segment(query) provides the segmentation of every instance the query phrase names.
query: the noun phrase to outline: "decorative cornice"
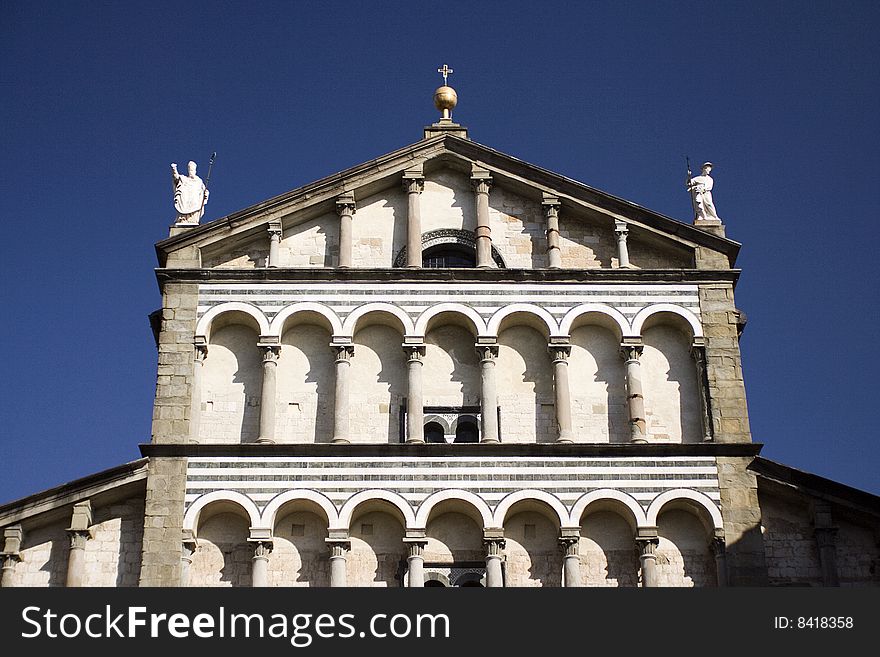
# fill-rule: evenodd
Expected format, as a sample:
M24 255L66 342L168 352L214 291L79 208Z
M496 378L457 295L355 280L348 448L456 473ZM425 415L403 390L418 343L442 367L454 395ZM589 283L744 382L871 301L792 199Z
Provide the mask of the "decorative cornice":
M757 443L707 443L669 444L598 443L472 444L424 444L388 443L335 445L330 443L290 444L249 444L140 444L140 451L146 457L227 457L242 456L309 457L340 456L385 458L398 456L417 457L439 456L444 457L468 456L509 457L586 457L633 457L718 456L755 457L764 445Z
M656 269L518 269L486 268L437 269L427 268L313 268L208 269L155 269L160 286L173 282L260 282L292 281L309 282L368 282L372 283L395 282L537 282L582 284L587 283L692 283L696 284L737 283L741 270Z

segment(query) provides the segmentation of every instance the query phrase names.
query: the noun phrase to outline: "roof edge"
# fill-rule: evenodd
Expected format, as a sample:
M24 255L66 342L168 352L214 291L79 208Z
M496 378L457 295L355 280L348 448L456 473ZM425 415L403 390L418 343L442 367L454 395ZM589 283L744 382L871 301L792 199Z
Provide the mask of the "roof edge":
M832 498L858 506L880 516L880 497L866 491L811 473L757 455L748 468L756 474L776 482L799 489L821 497Z

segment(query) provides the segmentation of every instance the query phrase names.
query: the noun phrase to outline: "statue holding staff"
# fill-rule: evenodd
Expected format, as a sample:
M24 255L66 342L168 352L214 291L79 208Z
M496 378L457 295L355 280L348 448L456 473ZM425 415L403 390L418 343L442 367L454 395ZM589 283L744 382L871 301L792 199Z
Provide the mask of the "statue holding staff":
M721 220L716 211L712 196L712 191L714 184L713 178L709 175L713 166L711 162L705 162L701 168L701 175L693 177L689 177L687 184L687 188L691 195L695 212L695 220L720 222Z
M174 206L177 212L176 224L197 225L204 212L204 206L208 200L209 192L204 182L196 173L197 164L193 161L188 161L188 172L186 176L179 174L176 163L171 163L172 179L174 191Z

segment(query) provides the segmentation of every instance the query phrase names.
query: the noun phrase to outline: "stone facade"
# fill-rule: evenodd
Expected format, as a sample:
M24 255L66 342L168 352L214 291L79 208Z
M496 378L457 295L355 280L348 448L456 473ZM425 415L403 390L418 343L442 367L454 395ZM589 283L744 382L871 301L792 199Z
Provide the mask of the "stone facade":
M1 507L3 586L617 586L878 585L880 499L761 459L751 440L739 344L743 321L734 299L736 245L721 226L685 225L468 141L465 130L436 127L421 142L204 226L173 227L159 245L162 303L157 330L158 364L151 444L142 448L146 460Z

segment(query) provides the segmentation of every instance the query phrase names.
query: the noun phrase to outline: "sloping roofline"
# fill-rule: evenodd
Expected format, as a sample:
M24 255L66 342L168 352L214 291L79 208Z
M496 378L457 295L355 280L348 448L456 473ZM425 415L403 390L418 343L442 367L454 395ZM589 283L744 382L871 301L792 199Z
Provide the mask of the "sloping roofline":
M813 495L838 502L843 502L873 514L880 516L880 496L807 472L779 463L763 457L757 456L747 468L759 476Z
M656 229L725 254L733 267L741 244L732 240L718 236L572 179L550 171L470 140L447 134L425 139L337 173L331 175L186 231L158 242L156 248L160 266L164 267L169 252L191 244L219 229L236 226L262 213L266 213L299 199L314 197L334 188L344 189L347 181L370 172L390 171L447 153L480 162L489 169L497 169L547 187L581 201L606 208Z

